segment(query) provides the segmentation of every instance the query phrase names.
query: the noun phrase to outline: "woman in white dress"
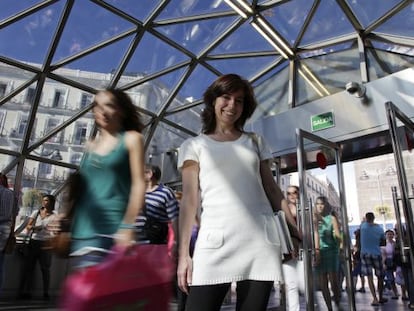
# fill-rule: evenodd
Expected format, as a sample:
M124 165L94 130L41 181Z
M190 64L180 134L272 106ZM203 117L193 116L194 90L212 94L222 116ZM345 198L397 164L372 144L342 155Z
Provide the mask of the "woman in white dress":
M273 212L284 209L288 222L297 227L282 192L275 182L269 164L272 155L263 138L255 134L245 132L243 128L247 119L252 115L257 105L252 87L249 82L234 74L220 76L204 93L205 108L202 113L203 133L184 142L179 151L178 166L182 171L183 193L180 210L179 227L179 257L177 274L179 286L188 296L186 310L209 311L219 310L232 282L237 282L237 294L236 311L266 310L269 297L274 282L282 282L280 241L277 233ZM202 209L200 228L192 259L188 253L192 227L199 203Z

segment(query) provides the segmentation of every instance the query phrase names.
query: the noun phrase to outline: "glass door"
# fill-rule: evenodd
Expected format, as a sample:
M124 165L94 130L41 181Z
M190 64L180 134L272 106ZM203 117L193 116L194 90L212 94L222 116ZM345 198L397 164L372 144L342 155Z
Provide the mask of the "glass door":
M351 274L351 240L349 236L348 219L345 198L343 175L339 145L300 129L296 129L297 146L298 182L300 193L299 224L303 234L303 255L305 275L305 290L306 310L324 309L335 302L331 298L331 293L339 297L344 282L347 292L347 310L355 310L355 303L353 285ZM329 240L324 238L324 231L332 225L333 219L328 214L336 218L342 237L338 240L333 237ZM326 290L324 277L327 270L336 270L336 281L328 283L328 290ZM332 252L326 252L328 246L336 251ZM314 246L319 244L319 250ZM340 305L345 303L343 298ZM320 207L323 202L323 208ZM336 261L331 259L335 257Z
M410 257L411 267L411 274L414 279L414 250L412 246L414 242L414 230L412 202L414 199L414 156L413 152L414 140L414 123L390 101L385 104L395 161L398 178L399 188L399 194L396 188L393 189L395 211L397 223L397 235L404 238L400 239L400 247L404 250L402 259L407 262Z

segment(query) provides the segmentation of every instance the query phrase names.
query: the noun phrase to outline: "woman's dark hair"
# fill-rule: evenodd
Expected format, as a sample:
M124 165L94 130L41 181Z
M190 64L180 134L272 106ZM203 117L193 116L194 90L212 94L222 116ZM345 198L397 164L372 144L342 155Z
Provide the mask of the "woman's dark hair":
M238 130L243 131L244 126L248 118L250 118L256 109L257 104L251 84L246 80L235 74L227 74L221 76L212 83L207 89L204 94L204 101L205 107L201 114L201 116L203 127L203 133L208 134L212 133L216 126L215 112L214 105L216 98L217 98L225 94L230 94L242 90L244 91L243 108L242 114L235 124L235 126Z
M8 188L9 188L8 181L8 179L6 175L2 173L0 173L0 183L3 187Z
M153 176L153 180L156 180L154 181L159 182L161 178L161 170L158 166L150 164L146 164L146 168L147 170L151 170Z
M109 93L114 97L114 101L117 105L122 111L123 119L121 123L124 131L133 130L137 131L141 133L144 127L143 123L141 119L141 115L139 112L137 107L133 104L132 100L128 94L122 90L114 88L107 88L103 91Z
M55 205L56 199L54 195L49 194L45 194L41 197L44 198L48 198L50 202L50 209L52 212L55 208Z
M324 205L324 209L321 214L324 217L331 214L335 216L332 212L332 208L328 201L328 199L324 196L320 196L315 200L315 204L319 199Z
M391 229L389 229L385 231L385 235L389 232L393 234L395 234L393 230Z

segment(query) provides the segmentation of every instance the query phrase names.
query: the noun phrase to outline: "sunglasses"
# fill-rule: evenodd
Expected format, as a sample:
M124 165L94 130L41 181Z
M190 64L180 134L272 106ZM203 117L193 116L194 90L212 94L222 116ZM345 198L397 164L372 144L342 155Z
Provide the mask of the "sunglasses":
M288 195L291 195L299 193L295 191L296 192L287 192Z

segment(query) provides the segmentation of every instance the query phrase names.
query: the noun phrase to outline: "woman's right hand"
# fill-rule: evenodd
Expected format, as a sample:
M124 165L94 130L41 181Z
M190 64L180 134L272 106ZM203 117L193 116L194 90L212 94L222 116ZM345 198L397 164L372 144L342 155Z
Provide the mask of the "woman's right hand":
M179 287L184 293L188 294L189 292L189 285L191 285L192 275L192 260L190 256L185 256L187 257L179 257L178 261L177 274L178 285Z

